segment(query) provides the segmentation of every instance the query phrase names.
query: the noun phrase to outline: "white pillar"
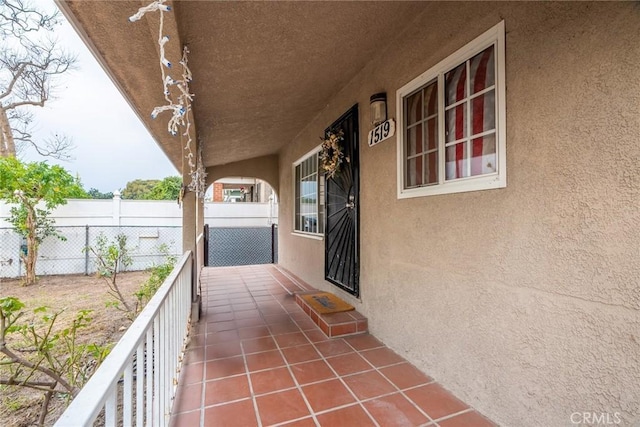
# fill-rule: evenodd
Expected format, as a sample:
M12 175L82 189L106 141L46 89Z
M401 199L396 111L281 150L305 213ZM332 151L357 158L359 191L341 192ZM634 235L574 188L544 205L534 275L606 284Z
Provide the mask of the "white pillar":
M117 190L116 189L113 193L113 210L112 214L113 214L112 224L115 225L120 225L121 210L121 193Z

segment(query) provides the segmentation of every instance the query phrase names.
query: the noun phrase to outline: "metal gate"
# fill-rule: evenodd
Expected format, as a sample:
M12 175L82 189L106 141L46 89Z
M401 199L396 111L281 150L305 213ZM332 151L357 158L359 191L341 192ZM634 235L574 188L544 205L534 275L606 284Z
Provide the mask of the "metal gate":
M343 162L341 169L326 182L326 193L325 256L325 279L344 290L359 297L359 144L358 109L357 103L329 127L324 133L342 131L343 137L343 155L348 161Z
M205 230L207 254L205 256L205 265L216 267L277 263L277 224L267 227L211 227L205 226Z

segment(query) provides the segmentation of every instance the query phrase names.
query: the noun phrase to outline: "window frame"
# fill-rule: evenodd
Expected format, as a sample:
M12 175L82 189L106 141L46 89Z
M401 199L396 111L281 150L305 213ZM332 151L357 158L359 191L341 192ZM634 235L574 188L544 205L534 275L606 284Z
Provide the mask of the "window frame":
M321 145L318 145L292 163L292 190L293 200L292 209L293 213L292 218L292 235L319 240L324 240L324 231L325 221L323 217L321 227L318 227L318 232L314 233L296 229L296 206L297 202L296 197L296 188L298 184L296 177L296 168L305 161L314 155L318 155L318 163L316 172L318 177L317 184L317 195L316 214L319 222L321 214L320 215L320 210L324 205L324 200L321 200L321 188L322 186L320 180L323 175L320 170L319 163L319 157L321 149ZM322 193L322 197L324 198L324 193Z
M420 197L501 188L506 187L506 122L505 41L504 20L496 25L397 90L396 95L396 106L399 129L397 137L397 199ZM471 176L448 181L445 178L445 157L446 153L445 122L445 96L444 77L446 73L469 60L491 45L495 45L495 87L496 121L495 133L496 137L496 173ZM406 164L406 141L405 98L435 81L438 83L438 121L437 126L438 140L438 182L434 184L405 188Z

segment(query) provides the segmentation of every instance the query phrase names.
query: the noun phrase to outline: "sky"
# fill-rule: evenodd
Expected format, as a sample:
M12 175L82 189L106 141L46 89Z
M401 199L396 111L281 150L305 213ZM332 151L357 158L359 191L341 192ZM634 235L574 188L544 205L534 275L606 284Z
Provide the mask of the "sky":
M62 47L77 56L77 69L67 73L61 78L55 99L47 102L43 108L34 108L34 134L43 139L53 134L63 134L71 137L76 148L72 152L73 161L64 162L42 157L29 150L23 157L29 161L46 161L60 164L74 175L78 174L85 189L96 188L102 192L107 192L123 189L128 181L136 179L161 179L178 173L166 157L128 104L68 22L61 15L63 24L56 27L55 36ZM32 3L50 10L55 7L52 0L39 0ZM162 83L158 80L158 90L162 91Z

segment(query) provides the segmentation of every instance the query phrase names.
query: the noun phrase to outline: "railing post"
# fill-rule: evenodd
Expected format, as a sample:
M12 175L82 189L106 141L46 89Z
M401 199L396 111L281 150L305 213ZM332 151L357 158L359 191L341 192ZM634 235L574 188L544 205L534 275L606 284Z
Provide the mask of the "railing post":
M198 289L197 276L195 273L197 269L197 262L195 252L193 252L194 254L190 261L191 269L191 273L189 278L191 285L191 303L198 303Z
M271 263L274 264L275 262L275 234L276 224L271 223Z
M85 225L85 245L84 249L85 253L85 276L89 276L89 225Z
M204 227L203 238L203 246L204 244L203 251L203 265L205 266L209 266L209 225L205 223Z

